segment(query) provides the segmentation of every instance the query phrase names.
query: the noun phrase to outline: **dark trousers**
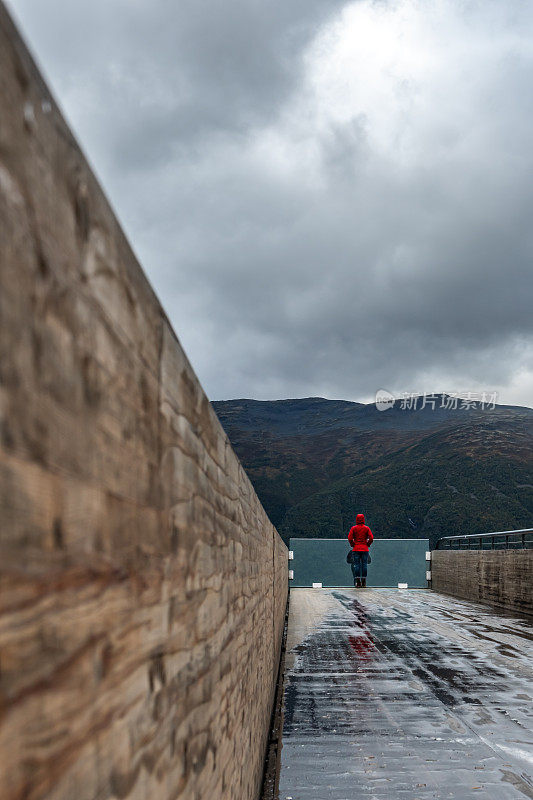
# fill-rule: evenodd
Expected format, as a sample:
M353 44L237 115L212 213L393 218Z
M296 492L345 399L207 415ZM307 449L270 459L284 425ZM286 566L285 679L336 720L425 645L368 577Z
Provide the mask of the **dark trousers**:
M352 551L352 557L351 568L354 579L356 578L367 577L368 556L368 552L362 552Z

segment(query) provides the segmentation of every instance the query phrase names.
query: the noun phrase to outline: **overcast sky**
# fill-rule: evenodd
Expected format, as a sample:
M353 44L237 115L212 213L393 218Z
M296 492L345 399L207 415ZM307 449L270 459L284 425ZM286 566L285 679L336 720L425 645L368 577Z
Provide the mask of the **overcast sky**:
M309 396L370 400L380 387L394 392L498 390L499 401L533 406L533 3L520 0L224 0L11 0L9 5L89 159L95 169L211 400L248 396L263 399Z

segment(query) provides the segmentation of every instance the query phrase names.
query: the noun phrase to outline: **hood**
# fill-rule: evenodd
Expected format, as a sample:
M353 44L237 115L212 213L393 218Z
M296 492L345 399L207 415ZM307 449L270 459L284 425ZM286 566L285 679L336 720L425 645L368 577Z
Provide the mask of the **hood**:
M356 524L359 525L364 525L365 523L365 519L364 514L360 513L356 515Z

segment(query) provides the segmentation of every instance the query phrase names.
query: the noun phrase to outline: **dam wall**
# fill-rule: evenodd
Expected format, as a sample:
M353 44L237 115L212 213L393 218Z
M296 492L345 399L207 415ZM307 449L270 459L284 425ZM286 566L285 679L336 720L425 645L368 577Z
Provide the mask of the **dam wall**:
M505 611L533 616L533 549L517 549L515 550L436 550L432 552L431 574L433 590L463 599L489 604Z
M287 550L265 513L114 214L4 7L0 5L0 793L2 800L256 800L260 787L279 658L287 595Z

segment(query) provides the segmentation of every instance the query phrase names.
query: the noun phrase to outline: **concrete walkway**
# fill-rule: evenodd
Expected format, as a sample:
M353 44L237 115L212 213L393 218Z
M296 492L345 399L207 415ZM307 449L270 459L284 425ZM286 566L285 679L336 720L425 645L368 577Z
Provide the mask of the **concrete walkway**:
M286 669L284 721L279 792L280 800L357 800L361 798L495 798L533 798L533 632L530 622L500 615L486 608L424 590L328 590L292 589L291 594Z

